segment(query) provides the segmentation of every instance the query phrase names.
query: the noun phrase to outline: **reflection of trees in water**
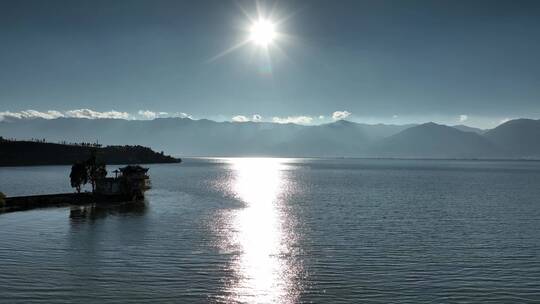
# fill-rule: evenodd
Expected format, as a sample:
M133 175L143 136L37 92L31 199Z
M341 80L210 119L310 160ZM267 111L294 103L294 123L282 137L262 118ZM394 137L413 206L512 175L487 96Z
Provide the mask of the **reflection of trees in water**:
M144 214L147 210L147 203L143 201L139 202L128 202L124 203L103 205L101 204L96 204L84 206L74 207L70 210L70 221L73 223L80 223L88 221L92 222L98 219L104 218L108 216L140 216Z

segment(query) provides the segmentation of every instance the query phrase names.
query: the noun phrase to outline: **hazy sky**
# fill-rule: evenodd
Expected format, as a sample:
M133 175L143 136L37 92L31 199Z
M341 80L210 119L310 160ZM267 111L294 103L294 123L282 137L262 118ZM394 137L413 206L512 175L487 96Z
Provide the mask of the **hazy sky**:
M260 114L263 118L297 116L312 117L314 124L322 114L325 121L335 110L352 112L350 119L369 122L405 122L416 120L462 121L474 125L490 125L504 118L522 117L540 118L540 1L334 1L326 0L258 2L265 13L273 12L273 20L286 19L276 27L281 34L268 51L270 59L252 43L220 57L216 57L248 36L249 20L244 13L256 16L255 1L212 1L59 1L1 1L0 5L0 111L91 109L97 111L113 110L130 113L146 110L171 113L182 112L201 118L230 119L234 116Z

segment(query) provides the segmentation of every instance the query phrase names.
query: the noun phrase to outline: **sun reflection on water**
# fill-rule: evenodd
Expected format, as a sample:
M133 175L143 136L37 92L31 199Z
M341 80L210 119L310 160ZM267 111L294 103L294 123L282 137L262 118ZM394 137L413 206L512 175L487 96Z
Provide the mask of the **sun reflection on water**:
M291 236L288 236L283 227L283 222L285 215L281 212L282 196L287 187L284 173L286 166L282 160L270 158L245 158L230 160L230 164L235 176L232 188L237 198L245 203L245 207L237 211L233 218L233 231L232 240L240 251L240 256L236 262L235 269L239 279L231 287L231 293L236 301L244 303L284 303L293 302L292 273L290 264L282 257L288 253Z

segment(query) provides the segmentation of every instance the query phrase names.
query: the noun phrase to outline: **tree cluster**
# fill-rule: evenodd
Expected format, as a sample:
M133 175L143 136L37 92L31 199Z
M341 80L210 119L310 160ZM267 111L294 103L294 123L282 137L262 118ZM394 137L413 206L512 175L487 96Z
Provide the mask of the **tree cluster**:
M70 177L71 186L76 189L79 194L82 186L88 183L90 183L92 187L92 192L94 192L96 185L96 181L107 176L106 166L103 162L98 162L95 152L93 152L89 159L83 162L78 162L72 165Z

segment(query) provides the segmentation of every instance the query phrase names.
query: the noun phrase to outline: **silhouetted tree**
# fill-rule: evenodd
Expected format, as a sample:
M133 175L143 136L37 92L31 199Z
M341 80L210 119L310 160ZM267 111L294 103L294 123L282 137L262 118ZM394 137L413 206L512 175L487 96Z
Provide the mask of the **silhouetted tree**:
M0 206L3 206L5 203L6 195L5 197L4 193L0 192Z
M87 168L85 163L78 162L73 165L71 171L70 176L71 186L75 188L76 188L77 192L80 193L82 185L88 183L88 173Z
M104 163L100 162L97 161L96 153L96 149L92 149L91 155L90 157L86 162L86 168L89 180L91 184L93 193L95 190L96 182L98 179L105 178L107 175L106 166Z

